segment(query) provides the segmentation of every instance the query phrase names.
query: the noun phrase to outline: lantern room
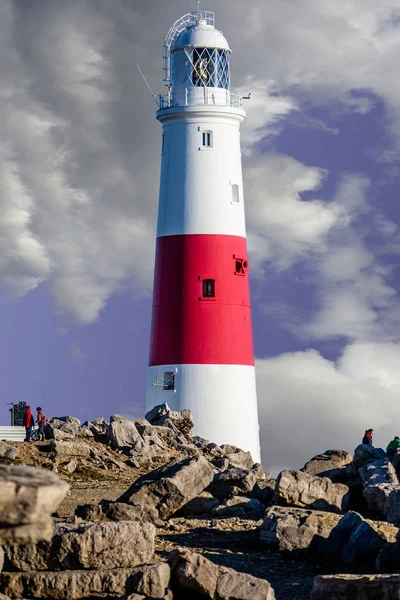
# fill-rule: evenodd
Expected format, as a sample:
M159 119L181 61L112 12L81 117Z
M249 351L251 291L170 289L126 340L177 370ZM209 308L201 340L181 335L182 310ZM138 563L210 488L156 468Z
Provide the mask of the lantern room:
M161 108L168 106L179 106L199 104L231 105L230 86L230 57L231 51L227 41L222 33L215 28L215 14L208 11L198 11L187 14L174 23L167 36L164 46L164 80L169 90L168 94L163 97Z

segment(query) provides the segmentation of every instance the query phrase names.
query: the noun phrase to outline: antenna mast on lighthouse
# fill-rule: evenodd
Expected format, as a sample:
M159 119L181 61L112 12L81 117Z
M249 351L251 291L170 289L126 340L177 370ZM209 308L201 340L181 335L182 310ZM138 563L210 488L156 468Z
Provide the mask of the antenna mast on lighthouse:
M169 93L158 96L157 118L162 125L161 171L150 356L148 373L147 410L166 401L173 410L191 409L195 423L195 434L219 444L229 443L252 453L254 462L260 462L260 449L254 362L240 141L240 125L245 117L241 97L230 92L230 49L226 38L215 27L214 12L202 11L198 0L197 10L183 16L174 23L167 34L164 45L164 79Z

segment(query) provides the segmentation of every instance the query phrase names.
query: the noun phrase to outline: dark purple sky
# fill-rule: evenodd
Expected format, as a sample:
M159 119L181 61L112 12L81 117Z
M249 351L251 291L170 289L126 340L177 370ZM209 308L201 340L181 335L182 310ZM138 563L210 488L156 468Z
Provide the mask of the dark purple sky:
M213 10L232 48L233 87L252 93L242 134L246 210L251 269L254 332L263 458L266 468L294 467L329 447L355 448L365 427L375 427L377 444L384 445L398 432L400 383L399 212L400 89L396 83L400 33L396 1L349 0L345 6L324 6L304 0L294 3L256 0L249 9L237 0L214 0L202 9ZM162 92L161 61L163 39L174 20L195 7L185 0L147 0L71 0L67 2L5 0L0 7L0 49L2 56L0 163L0 421L6 424L12 387L16 399L42 406L48 415L72 414L84 420L118 412L133 417L143 416L149 339L152 275L159 171L160 127L155 118L156 107L135 68L138 62L155 91Z

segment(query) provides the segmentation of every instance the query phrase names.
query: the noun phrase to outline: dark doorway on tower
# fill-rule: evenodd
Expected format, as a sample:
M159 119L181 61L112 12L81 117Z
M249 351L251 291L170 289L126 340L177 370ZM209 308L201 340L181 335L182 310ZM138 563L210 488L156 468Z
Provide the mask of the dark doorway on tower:
M215 296L215 280L213 279L204 279L202 283L202 293L203 297L208 298L214 298Z

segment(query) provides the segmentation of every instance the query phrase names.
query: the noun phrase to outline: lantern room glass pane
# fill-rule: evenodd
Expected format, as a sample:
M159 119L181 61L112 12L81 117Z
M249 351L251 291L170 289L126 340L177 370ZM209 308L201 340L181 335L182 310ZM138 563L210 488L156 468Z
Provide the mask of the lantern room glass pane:
M194 48L191 59L192 65L192 73L191 77L192 83L195 87L212 87L229 89L230 85L229 60L229 52L225 50L209 48Z

